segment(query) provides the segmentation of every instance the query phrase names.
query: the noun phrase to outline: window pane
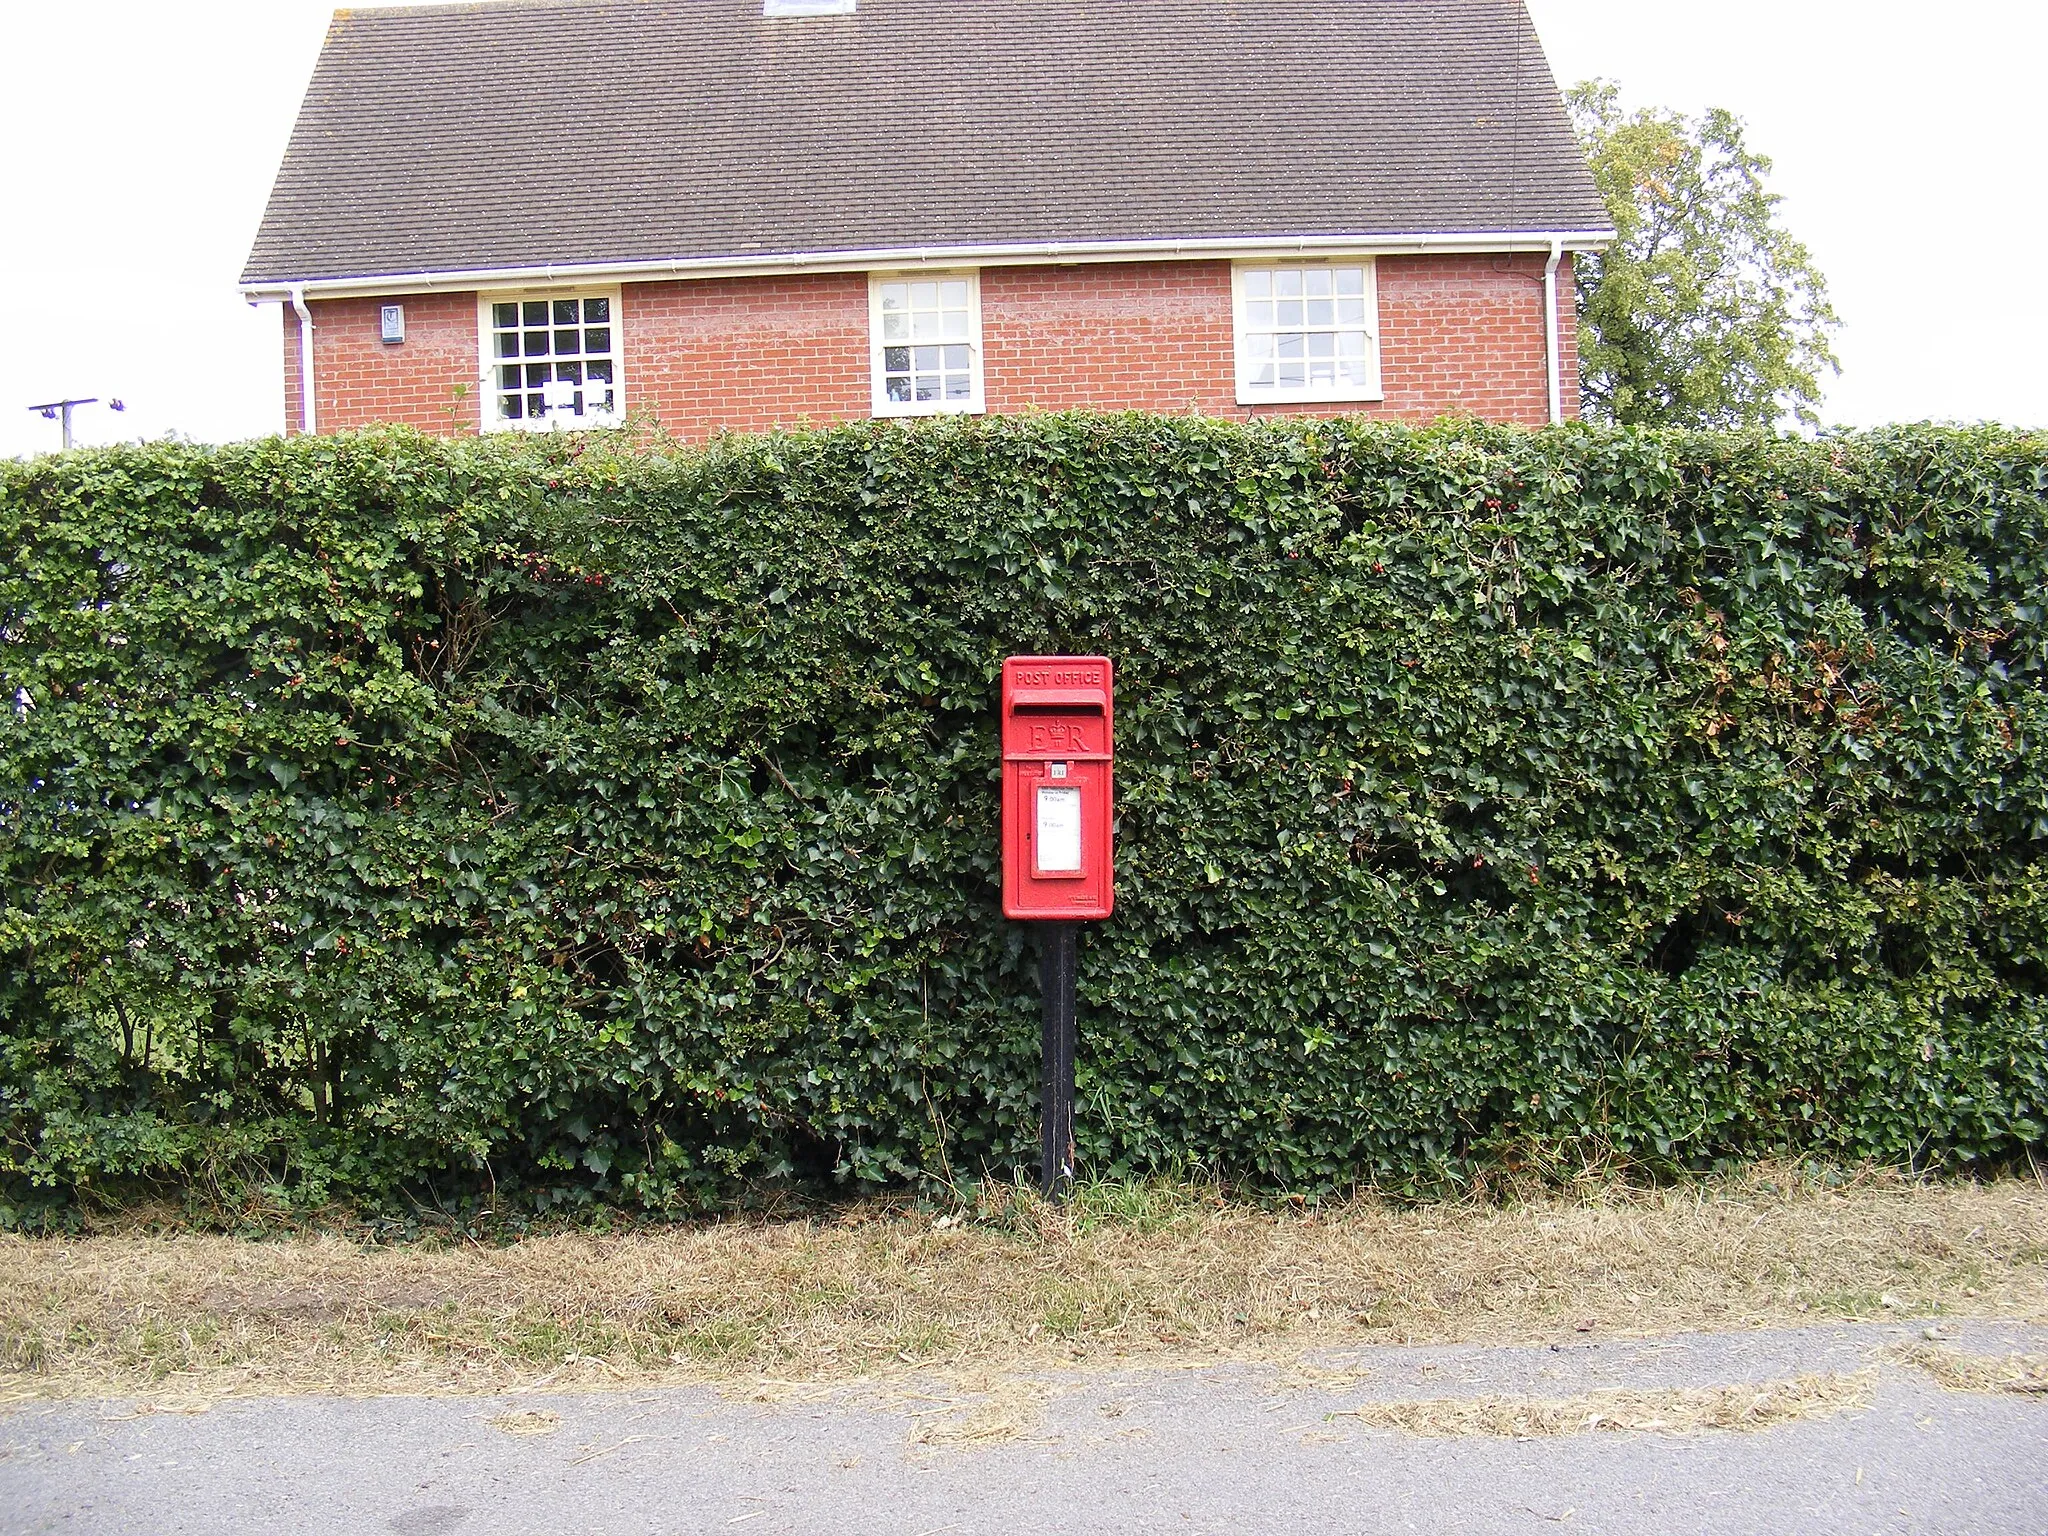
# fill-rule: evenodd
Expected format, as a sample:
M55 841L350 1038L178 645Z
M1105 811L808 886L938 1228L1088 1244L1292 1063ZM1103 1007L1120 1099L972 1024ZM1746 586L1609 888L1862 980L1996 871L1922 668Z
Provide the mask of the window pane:
M1366 365L1363 359L1357 359L1340 362L1340 372L1346 383L1362 388L1368 385L1369 381Z
M1341 296L1355 296L1364 294L1364 270L1360 268L1342 268L1335 271L1335 292Z
M1297 269L1283 269L1275 274L1275 286L1277 295L1282 298L1300 298L1303 292L1303 273Z
M1362 332L1340 332L1337 336L1339 357L1362 358L1366 350L1366 335Z
M582 426L581 418L605 416L617 406L618 361L604 356L617 344L611 328L614 306L611 297L546 297L488 301L492 352L499 361L491 375L493 424L540 426L545 419L560 417ZM599 357L588 363L573 360L594 353Z
M1274 323L1274 305L1272 300L1250 300L1246 306L1246 322L1249 327L1260 329L1270 329Z
M1341 298L1336 301L1336 324L1361 325L1365 323L1365 304L1363 298Z
M1301 300L1280 300L1276 305L1276 324L1283 326L1299 326L1304 324L1305 310L1305 302Z
M1268 363L1255 372L1248 383L1252 388L1269 390L1273 388L1275 383L1275 365Z
M1305 337L1299 334L1282 334L1274 338L1277 356L1282 359L1299 359L1305 355Z
M1245 354L1248 361L1263 361L1271 358L1273 354L1274 338L1269 335L1253 335L1247 337L1244 344Z
M1244 290L1247 298L1269 298L1272 294L1272 272L1264 270L1255 270L1244 273Z
M1335 324L1335 307L1333 299L1310 299L1307 304L1307 324L1319 326L1329 326Z
M1326 298L1332 295L1332 274L1328 268L1311 268L1304 274L1306 293L1310 298Z
M1329 333L1319 333L1306 336L1308 355L1313 358L1330 358L1335 356L1335 336Z
M1306 387L1305 363L1298 361L1283 361L1276 365L1278 387L1285 389Z
M874 284L883 399L896 404L972 403L973 393L973 280L965 277L938 277Z

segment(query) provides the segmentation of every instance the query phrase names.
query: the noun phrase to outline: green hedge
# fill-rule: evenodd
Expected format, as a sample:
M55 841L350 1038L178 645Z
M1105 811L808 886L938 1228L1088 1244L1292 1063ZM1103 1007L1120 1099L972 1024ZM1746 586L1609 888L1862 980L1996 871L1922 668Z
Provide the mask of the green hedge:
M1049 415L786 434L666 457L607 440L439 443L411 435L85 452L0 467L0 686L9 700L0 768L0 1200L12 1207L252 1177L301 1200L498 1191L524 1201L702 1207L763 1179L1003 1176L1035 1156L1037 1003L1032 940L999 913L995 690L1005 653L1101 650L1119 662L1119 915L1083 939L1080 1142L1093 1173L1201 1167L1266 1188L1436 1187L1488 1162L1617 1154L1664 1170L1777 1152L1954 1166L2023 1156L2048 1122L2048 686L2048 439L1994 430L1907 429L1827 440Z

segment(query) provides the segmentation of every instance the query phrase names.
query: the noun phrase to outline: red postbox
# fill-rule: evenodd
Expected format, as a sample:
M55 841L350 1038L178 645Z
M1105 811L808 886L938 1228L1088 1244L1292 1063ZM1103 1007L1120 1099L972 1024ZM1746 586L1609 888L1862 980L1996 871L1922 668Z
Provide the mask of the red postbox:
M1104 657L1011 657L1004 663L1002 699L1004 911L1012 919L1067 922L1106 919L1113 910L1112 781L1113 757L1113 667Z

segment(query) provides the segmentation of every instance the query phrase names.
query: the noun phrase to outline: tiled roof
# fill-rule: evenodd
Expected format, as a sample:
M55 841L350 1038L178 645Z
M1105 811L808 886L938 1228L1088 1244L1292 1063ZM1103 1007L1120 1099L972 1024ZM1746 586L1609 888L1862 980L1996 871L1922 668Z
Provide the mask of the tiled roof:
M501 0L495 3L337 12L246 269L245 283L426 272L1025 243L1603 229L1609 224L1521 0L860 0L854 16L764 20L760 0Z

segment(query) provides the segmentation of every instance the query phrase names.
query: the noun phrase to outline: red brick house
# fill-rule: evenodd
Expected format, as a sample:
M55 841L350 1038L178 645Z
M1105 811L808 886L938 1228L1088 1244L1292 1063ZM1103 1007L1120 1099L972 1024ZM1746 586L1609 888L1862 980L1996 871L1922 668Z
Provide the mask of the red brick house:
M486 0L483 4L337 12L242 281L249 300L282 304L287 418L293 431L403 422L444 433L605 425L644 412L683 438L808 421L1069 407L1243 414L1357 412L1418 421L1455 413L1535 425L1576 412L1572 255L1612 236L1521 0Z

